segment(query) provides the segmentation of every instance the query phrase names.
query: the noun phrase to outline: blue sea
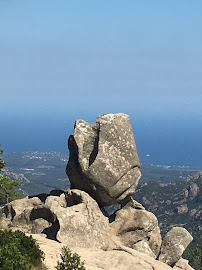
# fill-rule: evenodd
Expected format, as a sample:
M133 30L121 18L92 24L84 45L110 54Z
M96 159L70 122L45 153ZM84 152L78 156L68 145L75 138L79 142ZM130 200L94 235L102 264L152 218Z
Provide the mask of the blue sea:
M189 115L184 116L170 115L156 115L140 114L134 115L131 113L130 118L141 163L161 165L190 166L188 167L202 168L202 130L201 119L197 119ZM28 151L49 151L68 152L67 142L69 136L73 131L74 123L75 119L81 118L90 123L94 122L96 115L83 114L85 115L64 114L56 113L52 114L34 113L30 114L25 113L17 114L10 113L6 115L1 119L0 130L0 142L5 153Z

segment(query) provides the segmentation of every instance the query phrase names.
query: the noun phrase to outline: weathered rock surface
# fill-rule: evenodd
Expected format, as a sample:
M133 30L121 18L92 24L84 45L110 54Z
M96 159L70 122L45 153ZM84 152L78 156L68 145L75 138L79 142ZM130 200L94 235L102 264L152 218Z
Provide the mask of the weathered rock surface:
M86 269L91 270L137 270L169 270L174 269L167 265L148 256L135 250L128 248L120 246L115 250L104 251L99 249L85 248L71 248L72 252L76 252L81 256L81 260L84 261ZM48 270L54 270L56 265L60 258L61 249L63 245L60 243L44 238L43 235L32 235L37 241L40 247L45 253L45 264ZM185 270L194 270L191 268L189 269L182 269ZM179 270L178 267L174 270Z
M40 199L38 197L34 197L34 198L27 199L29 198L25 198L18 200L12 201L12 202L8 204L3 207L0 207L0 217L1 215L0 223L0 227L2 228L6 228L10 226L18 223L18 219L20 224L20 219L23 214L25 218L23 226L26 227L28 226L26 218L26 214L29 210L30 211L36 206L40 205L41 203Z
M1 221L0 227L15 227L29 233L42 233L46 234L48 238L59 241L65 244L82 247L94 247L106 249L110 246L113 247L113 237L110 237L111 233L109 225L108 218L103 215L99 208L97 203L85 192L78 190L69 190L58 196L49 195L36 197L28 199L29 198L13 201L4 207L0 208ZM44 202L38 198L43 198Z
M175 265L173 268L173 270L195 270L188 264L188 260L183 259L181 258Z
M134 208L131 202L124 207L116 212L115 221L111 223L111 226L116 233L117 236L121 239L122 243L126 246L145 253L155 258L159 255L159 253L162 241L160 231L158 224L158 220L153 213L146 211L142 206L142 209L134 203Z
M75 124L74 134L69 137L69 143L70 156L67 168L67 173L73 189L76 188L85 191L93 197L100 205L105 206L119 203L124 199L134 193L141 175L139 168L140 164L136 149L136 146L128 115L122 114L106 114L98 117L93 125L91 125L82 120L77 120Z
M0 227L18 229L30 233L35 233L34 236L37 240L41 232L49 238L57 241L45 239L41 242L49 243L48 246L41 245L41 249L47 254L46 262L51 270L56 263L56 253L58 260L60 251L55 251L56 246L68 245L72 250L77 252L85 261L88 270L114 269L134 270L132 269L147 270L167 270L171 269L168 265L155 259L158 255L161 243L161 238L157 220L153 214L147 211L136 201L131 201L115 213L115 220L110 223L108 219L104 216L97 203L88 194L83 191L77 190L69 190L65 191L52 191L50 195L46 194L42 194L37 197L20 199L12 202L0 208ZM187 236L184 232L184 228L177 228L177 232L164 239L164 245L161 250L160 258L167 263L175 265L175 270L193 270L185 261L179 260L185 247L188 243Z
M189 186L188 193L189 191L189 197L193 200L198 194L200 190L197 184L193 182L191 182Z
M159 260L171 266L174 266L176 262L178 262L184 251L193 239L193 238L187 230L181 227L174 227L166 234L162 242L161 251L160 250Z

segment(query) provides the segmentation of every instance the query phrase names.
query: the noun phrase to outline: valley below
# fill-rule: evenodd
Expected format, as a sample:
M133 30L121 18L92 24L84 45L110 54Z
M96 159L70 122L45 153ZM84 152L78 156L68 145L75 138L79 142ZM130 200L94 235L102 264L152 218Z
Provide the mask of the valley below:
M200 168L164 166L149 164L141 164L141 170L142 176L135 194L133 198L143 205L147 210L152 212L157 216L161 229L163 235L174 226L183 226L193 235L194 240L189 247L193 247L202 241L202 173ZM19 153L4 154L3 157L6 162L4 174L13 180L17 180L21 183L18 189L22 197L44 193L48 193L54 189L67 189L71 186L65 171L68 160L68 154L57 152L21 152ZM116 206L111 206L108 210L111 214L116 208Z

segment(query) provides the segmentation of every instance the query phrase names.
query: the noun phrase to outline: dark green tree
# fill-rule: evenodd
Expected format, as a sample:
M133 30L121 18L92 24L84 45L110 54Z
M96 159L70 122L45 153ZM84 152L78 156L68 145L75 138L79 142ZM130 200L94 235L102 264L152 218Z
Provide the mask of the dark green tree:
M63 261L59 262L58 260L56 268L58 270L86 270L86 268L84 266L84 261L83 263L80 259L80 256L76 253L72 253L70 249L66 246L65 245L62 249L61 260Z
M186 258L188 259L191 266L196 270L202 270L202 242L193 249L188 250L186 254Z
M6 164L4 160L3 161L1 154L2 156L3 151L1 148L1 144L0 147L0 204L8 203L13 200L20 198L20 196L15 190L15 189L19 184L19 182L17 181L12 181L7 177L2 174L2 170Z
M31 270L35 267L41 266L44 258L44 253L40 250L39 246L36 242L32 237L33 236L28 237L22 232L18 230L14 232L10 230L0 230L0 269L5 270Z
M5 162L3 160L1 156L3 152L3 150L1 148L1 143L0 146L0 174L2 169L5 165Z

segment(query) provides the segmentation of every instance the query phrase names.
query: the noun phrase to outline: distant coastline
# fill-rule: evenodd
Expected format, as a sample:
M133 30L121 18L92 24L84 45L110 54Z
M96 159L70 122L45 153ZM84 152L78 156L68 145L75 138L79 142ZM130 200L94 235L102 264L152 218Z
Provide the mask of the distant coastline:
M134 134L137 147L137 150L141 163L151 164L165 166L170 166L198 168L202 167L202 151L201 153L202 145L202 126L199 125L197 119L193 120L190 127L185 118L184 121L172 122L173 118L166 119L163 117L152 121L149 119L138 116L134 119L132 114L131 119L131 123ZM68 153L68 137L73 131L75 118L59 114L54 117L56 118L46 117L45 115L39 116L29 116L27 119L19 116L17 120L6 115L1 122L1 126L0 143L5 153L21 152L26 151L42 151L40 152L52 151ZM88 118L83 120L91 122Z

